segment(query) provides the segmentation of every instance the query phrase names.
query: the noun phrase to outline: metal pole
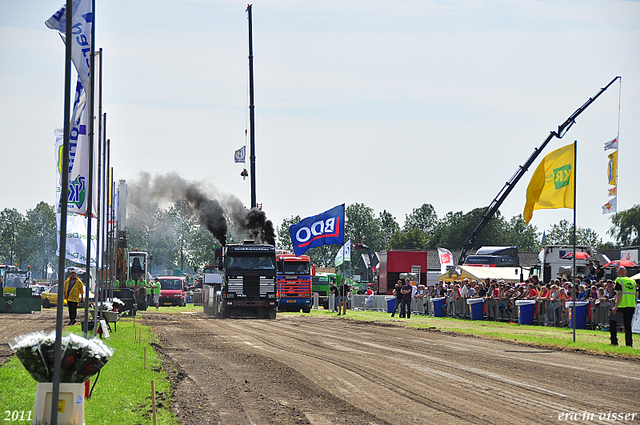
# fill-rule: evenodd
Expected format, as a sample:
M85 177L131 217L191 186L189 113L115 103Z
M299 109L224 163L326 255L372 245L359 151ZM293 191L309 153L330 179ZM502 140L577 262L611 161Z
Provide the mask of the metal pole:
M102 155L104 140L103 134L106 130L106 114L102 115L101 112L101 131L98 144L98 177L97 214L97 232L98 236L97 245L97 252L99 253L100 263L99 269L104 272L104 251L103 247L104 243L104 239L101 234L102 216L102 204L101 200L103 191L102 184L102 170L103 166L102 161ZM95 289L95 296L94 303L95 307L94 322L94 337L97 333L97 327L99 311L97 307L97 303L102 301L100 294L100 285L104 278L103 273L98 273ZM102 70L102 48L100 51L100 69ZM100 73L100 82L101 80L102 71ZM100 103L102 102L102 98L100 95Z
M250 122L250 157L251 201L251 208L257 208L256 198L255 153L255 116L254 93L253 62L252 31L252 5L247 5L248 19L249 51L249 100Z
M106 170L105 168L106 176L106 184L108 184L108 188L105 194L107 197L107 202L105 203L106 217L106 221L107 237L109 242L113 245L113 239L109 235L111 212L111 199L112 189L111 178L112 172L110 166L110 139L107 139L106 154ZM111 280L109 279L104 286L105 292L106 293L110 292L109 289L111 285ZM106 294L104 298L107 298Z
M63 157L61 163L60 229L59 236L58 284L59 294L56 309L56 334L54 348L54 367L52 383L51 424L57 425L58 413L59 390L61 367L61 347L63 312L63 303L60 296L64 291L64 276L66 253L67 214L69 175L70 132L71 98L71 63L72 43L68 41L65 45L65 80L64 113L63 121L64 125ZM72 12L73 0L67 0L65 12L66 25L65 40L72 40Z
M577 204L576 200L577 196L576 190L577 186L577 141L575 139L574 144L573 190L574 199L573 216L573 257L572 274L573 278L572 291L572 317L573 339L574 343L576 340L576 317L575 313L576 293L575 283L577 275L576 272L576 210Z
M89 146L88 180L87 197L87 202L85 214L87 221L87 238L86 259L85 266L86 270L85 295L85 310L83 322L84 332L84 337L87 338L88 334L88 320L91 268L91 250L92 230L91 226L93 214L93 207L92 203L93 193L93 148L95 125L95 110L94 91L95 77L95 0L92 0L92 19L90 49L90 76L91 84L89 96L89 136L88 140Z

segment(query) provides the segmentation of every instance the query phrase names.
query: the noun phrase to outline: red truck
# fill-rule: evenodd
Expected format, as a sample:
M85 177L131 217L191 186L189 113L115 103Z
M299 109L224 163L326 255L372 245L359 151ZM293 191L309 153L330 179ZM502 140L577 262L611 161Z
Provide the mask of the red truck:
M312 283L310 259L307 255L296 256L292 254L280 253L277 256L277 290L278 308L282 311L302 311L306 313L310 312L312 305Z
M406 275L410 275L415 276L411 279L426 285L427 281L427 251L383 251L379 253L380 260L379 269L379 273L375 292L379 294L391 295L395 285L398 280Z

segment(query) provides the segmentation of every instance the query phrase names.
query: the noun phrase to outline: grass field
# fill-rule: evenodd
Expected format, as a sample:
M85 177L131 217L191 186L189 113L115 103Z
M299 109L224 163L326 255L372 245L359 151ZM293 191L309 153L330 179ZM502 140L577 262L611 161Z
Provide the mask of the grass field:
M134 324L133 319L123 318L117 324L117 332L112 332L110 340L103 340L107 345L115 350L114 354L101 371L90 399L85 400L85 421L87 425L102 424L151 424L151 380L155 382L157 405L157 424L179 424L170 408L171 391L170 384L157 356L150 344L157 341L146 326L141 326L139 320ZM37 383L26 371L15 355L0 368L0 403L2 411L33 412ZM6 413L2 418L5 424L23 424L31 422L6 420ZM82 336L80 326L76 325L65 329ZM144 366L144 356L146 346L146 370ZM91 386L95 381L95 375L91 380Z
M575 343L573 339L573 329L537 326L527 326L514 323L487 321L475 321L451 318L437 318L430 316L412 315L411 319L391 318L389 314L381 312L349 310L346 316L339 316L356 320L402 323L406 326L433 331L450 332L486 338L501 340L530 345L562 350L584 351L588 353L632 358L640 360L640 349L623 346L610 346L609 332L593 330L575 330ZM311 314L335 316L335 313L322 309L318 311L312 310ZM640 347L640 335L634 334L634 347ZM624 334L618 334L618 339L624 344ZM302 313L277 313L280 314L304 314Z

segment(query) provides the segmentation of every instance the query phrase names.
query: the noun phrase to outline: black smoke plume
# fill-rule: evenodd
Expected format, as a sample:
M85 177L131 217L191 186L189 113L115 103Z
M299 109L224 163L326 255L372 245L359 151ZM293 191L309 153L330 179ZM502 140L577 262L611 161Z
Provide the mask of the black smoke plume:
M275 245L275 230L272 222L266 218L266 214L262 211L255 208L248 210L238 198L232 195L221 195L213 188L209 189L210 194L206 194L201 183L185 180L176 173L172 172L165 175L157 175L153 177L147 172L140 174L139 180L128 185L128 200L136 209L143 210L153 203L158 203L162 201L175 202L182 199L187 199L193 213L197 215L201 224L206 227L224 247L227 243L228 224L225 216L225 212L232 218L240 232L252 239L257 243L265 243Z

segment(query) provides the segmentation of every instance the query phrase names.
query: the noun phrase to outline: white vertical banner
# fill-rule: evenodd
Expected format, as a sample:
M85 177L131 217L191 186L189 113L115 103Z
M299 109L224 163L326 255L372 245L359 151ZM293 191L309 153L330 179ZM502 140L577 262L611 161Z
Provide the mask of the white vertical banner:
M87 239L87 217L72 213L67 213L67 220L66 251L65 258L77 264L86 265ZM91 266L96 267L97 263L96 259L97 245L96 247L97 231L97 219L93 218L92 224L91 251ZM57 235L57 244L58 248L56 253L59 257L60 239L60 220L61 214L56 214L58 228Z
M90 93L90 60L92 17L92 0L74 0L72 11L72 60L84 88ZM66 7L65 5L44 23L50 29L59 31L60 35L65 43L66 25L66 16L65 11Z
M351 242L349 239L344 245L344 261L351 261Z
M88 124L87 126L88 113L87 109L82 105L80 100L84 98L84 91L79 79L77 83L76 100L74 104L74 119L78 108L82 108L79 114L77 121L72 122L70 133L69 144L70 151L68 168L66 169L69 173L68 206L68 212L83 214L87 214L87 193L89 178L89 157ZM62 151L64 134L62 130L55 130L56 142L56 160L58 176L57 193L57 209L60 210L61 181L62 163ZM96 216L96 201L92 203L92 215ZM94 201L96 198L96 191L94 191Z
M335 257L335 266L337 267L341 265L344 261L344 246L345 245L341 246L337 253Z
M447 272L447 266L455 266L453 260L453 256L449 250L444 248L438 248L438 252L441 266L441 274L443 274Z

